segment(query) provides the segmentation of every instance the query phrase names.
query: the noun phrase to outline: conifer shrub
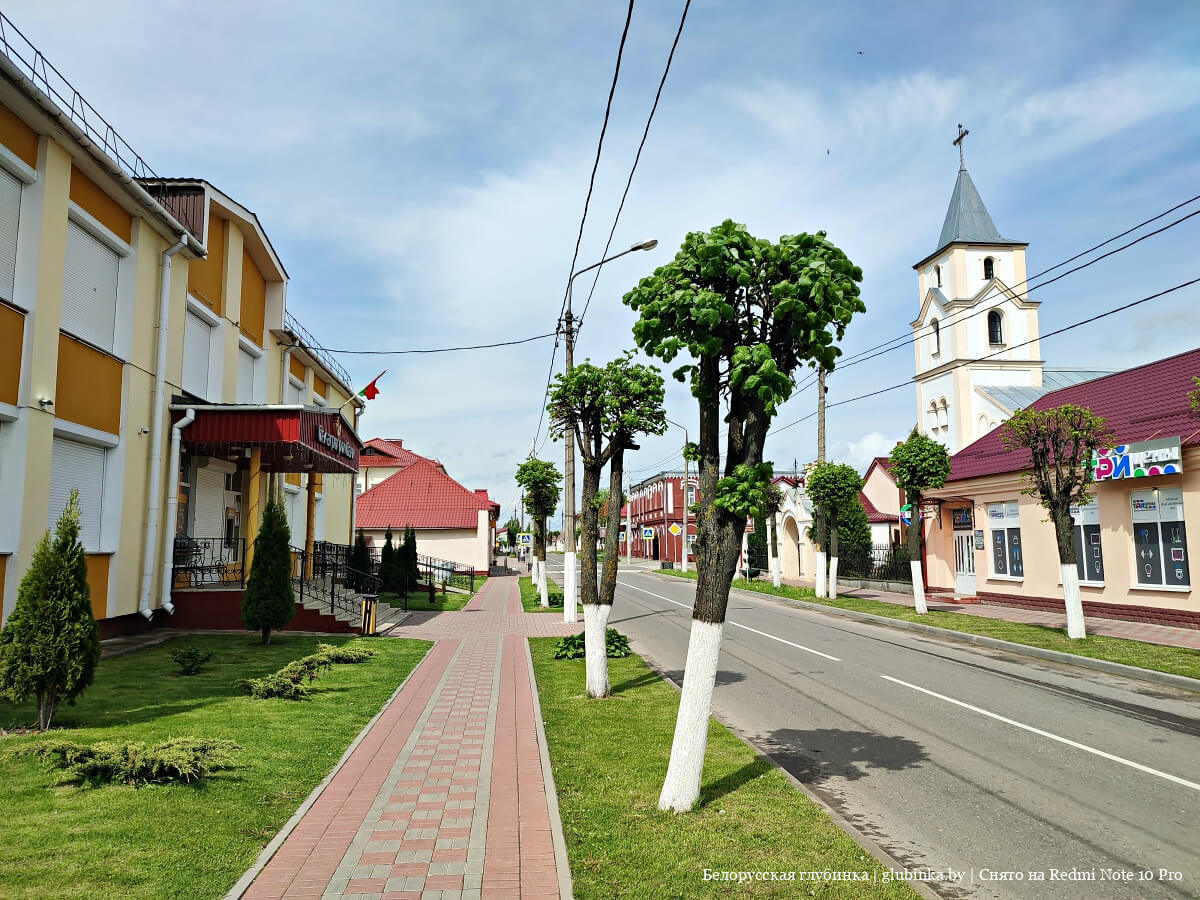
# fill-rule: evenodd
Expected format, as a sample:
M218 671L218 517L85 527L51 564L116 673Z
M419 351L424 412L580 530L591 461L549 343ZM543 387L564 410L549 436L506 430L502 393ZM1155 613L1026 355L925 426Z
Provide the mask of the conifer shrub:
M290 534L284 509L277 496L272 494L264 510L262 523L254 544L254 555L242 602L242 617L245 628L261 630L263 645L269 645L272 630L280 628L293 618L295 604L291 572Z
M33 756L48 762L50 770L63 770L69 774L68 780L77 783L95 785L111 784L140 785L199 781L214 771L231 768L237 764L234 754L244 748L232 741L183 737L148 746L143 742L99 742L87 745L65 740L54 740L36 743L10 751L13 756Z
M214 655L214 651L210 650L204 651L194 646L174 647L170 652L170 657L180 668L180 674L184 676L190 676L198 674L204 666Z
M377 651L368 648L348 646L336 646L322 643L317 645L317 652L334 664L354 664L362 662L377 655Z
M49 728L59 702L71 704L93 680L100 653L98 630L91 608L85 551L78 538L80 511L77 491L73 489L55 528L53 539L48 529L36 547L30 566L19 586L16 604L0 634L0 695L17 703L33 695L37 702L38 729Z
M314 653L293 661L268 676L245 679L237 682L236 686L248 693L254 699L279 699L300 700L309 696L309 684L334 664L354 664L363 662L376 655L376 651L368 648L342 647L326 644L318 644Z

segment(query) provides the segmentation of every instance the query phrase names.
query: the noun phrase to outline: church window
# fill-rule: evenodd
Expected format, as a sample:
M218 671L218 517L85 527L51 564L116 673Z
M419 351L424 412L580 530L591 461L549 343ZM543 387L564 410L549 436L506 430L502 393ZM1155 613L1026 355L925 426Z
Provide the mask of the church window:
M941 398L938 416L938 420L943 434L948 433L948 404L945 398Z
M942 274L940 265L936 265L934 268L934 272L936 281L936 287L941 288L942 286Z
M940 342L940 323L936 318L932 320L931 325L933 341L933 346L932 353L935 355L939 354L941 349Z
M931 401L927 414L928 428L930 436L936 436L938 432L938 411L936 401Z
M987 321L988 327L989 343L993 345L1000 345L1004 344L1003 324L1003 318L1001 313L997 310L993 310L988 313Z
M990 256L985 258L983 262L984 268L984 277L987 281L994 277L994 259Z

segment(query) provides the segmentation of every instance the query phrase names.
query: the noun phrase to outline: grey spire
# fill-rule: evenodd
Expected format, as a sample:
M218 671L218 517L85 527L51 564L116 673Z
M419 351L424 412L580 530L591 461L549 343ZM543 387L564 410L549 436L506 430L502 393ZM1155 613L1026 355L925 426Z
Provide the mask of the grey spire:
M938 244L939 250L952 242L986 243L1008 243L1000 235L966 169L962 167L959 171Z

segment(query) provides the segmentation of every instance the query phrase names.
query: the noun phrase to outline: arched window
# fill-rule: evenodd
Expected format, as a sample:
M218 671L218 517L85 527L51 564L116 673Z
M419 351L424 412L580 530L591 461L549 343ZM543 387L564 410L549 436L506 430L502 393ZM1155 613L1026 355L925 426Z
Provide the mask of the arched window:
M938 410L936 401L931 401L927 413L928 430L931 436L936 436L938 428Z
M936 281L936 286L941 289L942 285L942 274L940 265L935 265L934 270L935 277Z
M985 258L983 262L984 268L984 277L987 281L994 277L994 259L990 256Z
M993 310L988 313L987 321L988 327L989 343L993 345L1000 345L1004 344L1003 324L1003 318L1001 313L997 310Z
M944 434L948 431L948 404L945 398L941 398L940 405L938 413L939 423Z
M936 318L932 320L931 324L933 343L932 353L935 355L939 354L941 349L940 344L940 323Z
M990 429L988 423L988 417L985 415L980 415L978 423L978 432L977 436L981 437L987 434Z

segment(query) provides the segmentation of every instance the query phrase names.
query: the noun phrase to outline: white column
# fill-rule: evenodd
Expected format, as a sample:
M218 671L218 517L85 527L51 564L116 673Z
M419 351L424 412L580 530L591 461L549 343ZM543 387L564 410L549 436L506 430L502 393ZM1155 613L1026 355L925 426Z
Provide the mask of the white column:
M773 586L778 589L781 585L780 560L778 554L776 544L778 537L778 532L776 519L777 513L773 513L766 518L767 526L767 539L769 566Z

